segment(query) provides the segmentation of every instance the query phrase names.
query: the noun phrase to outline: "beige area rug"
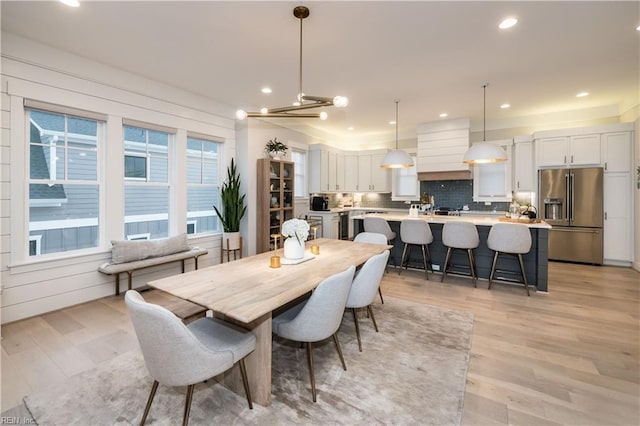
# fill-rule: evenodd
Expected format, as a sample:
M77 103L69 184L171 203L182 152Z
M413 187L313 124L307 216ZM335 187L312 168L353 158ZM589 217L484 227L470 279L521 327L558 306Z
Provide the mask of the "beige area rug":
M317 403L312 403L305 351L297 344L276 339L273 350L272 406L265 407L254 404L254 410L248 409L244 395L236 395L213 380L196 386L190 416L190 424L254 425L331 424L458 425L461 419L473 324L473 315L427 305L423 305L386 297L385 304L375 304L374 309L380 332L376 334L370 321L363 313L361 317L363 352L358 351L351 312L346 313L339 334L348 370L343 370L331 339L316 348L314 353L318 394ZM25 397L26 406L38 425L126 425L139 423L152 382L138 351L122 355L105 365L70 378L67 382ZM174 425L181 423L186 388L171 388L160 385L147 421L148 425Z

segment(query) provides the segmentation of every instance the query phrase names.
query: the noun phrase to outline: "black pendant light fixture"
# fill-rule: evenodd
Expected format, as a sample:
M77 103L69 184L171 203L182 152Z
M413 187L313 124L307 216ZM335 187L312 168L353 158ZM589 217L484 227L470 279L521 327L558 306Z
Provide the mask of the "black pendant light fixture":
M395 101L396 107L396 118L395 122L396 130L396 140L395 149L387 153L384 158L380 166L380 167L385 168L407 168L412 167L414 163L410 155L406 152L398 148L398 107L399 101L397 100Z
M481 164L501 162L507 161L507 156L505 151L500 146L490 143L486 143L486 89L489 83L484 83L483 88L483 143L475 143L468 149L463 158L463 162L469 164Z
M327 113L323 111L319 113L292 113L296 111L312 109L313 108L334 106L339 108L348 106L348 98L343 96L327 97L305 95L302 89L302 61L303 31L303 20L309 16L309 9L305 6L298 6L293 9L293 15L300 20L299 76L299 89L296 102L290 106L275 108L264 108L259 112L249 112L242 110L236 111L236 118L242 120L248 117L265 118L319 118L324 121L327 117Z

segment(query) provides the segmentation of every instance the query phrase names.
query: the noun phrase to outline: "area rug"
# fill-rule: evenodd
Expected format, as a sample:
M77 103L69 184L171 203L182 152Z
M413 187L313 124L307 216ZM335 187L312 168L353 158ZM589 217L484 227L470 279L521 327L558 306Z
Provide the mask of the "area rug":
M273 349L272 406L266 407L254 404L254 410L249 410L244 395L236 395L214 380L195 386L189 424L255 425L330 424L459 425L461 420L474 316L470 314L385 297L385 304L375 304L374 309L380 332L376 333L370 320L363 312L359 318L364 351L359 353L351 312L346 313L339 334L348 371L343 370L331 339L317 346L314 353L318 394L317 403L312 403L305 349L294 343L275 339ZM134 351L123 355L95 369L70 378L67 382L25 397L26 406L38 425L124 425L139 424L152 382L139 351ZM171 388L160 385L146 423L150 425L174 425L181 423L186 388Z

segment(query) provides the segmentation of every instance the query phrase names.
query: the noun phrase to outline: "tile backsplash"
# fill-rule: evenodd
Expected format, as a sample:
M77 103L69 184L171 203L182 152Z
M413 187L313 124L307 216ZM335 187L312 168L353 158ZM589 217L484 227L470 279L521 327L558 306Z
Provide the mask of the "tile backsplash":
M470 210L483 211L507 211L509 206L508 202L494 202L487 206L482 202L473 202L473 180L443 180L441 181L424 181L420 183L420 188L421 194L427 193L434 196L435 203L436 207L448 207L452 209L461 209L464 205L468 205ZM404 209L409 207L404 201L392 201L390 193L379 194L375 193L353 194L332 194L321 194L328 196L330 208L338 207L344 196L348 197L353 196L353 200L355 204L360 197L360 207L381 208L395 208Z

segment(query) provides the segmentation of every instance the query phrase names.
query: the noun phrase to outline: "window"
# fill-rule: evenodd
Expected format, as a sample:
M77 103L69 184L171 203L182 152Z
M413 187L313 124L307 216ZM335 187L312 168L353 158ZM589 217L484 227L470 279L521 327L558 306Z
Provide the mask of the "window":
M29 152L29 195L29 232L28 247L29 257L96 247L100 244L99 216L100 206L100 192L98 155L104 125L103 121L70 114L26 108Z
M292 161L294 162L294 171L295 175L294 180L294 197L308 197L306 178L306 152L304 151L292 149L291 154Z
M420 191L416 168L417 159L415 153L409 153L413 161L414 165L409 168L398 168L392 169L392 201L418 201L420 198Z
M187 234L193 234L220 231L219 221L213 208L214 204L219 207L219 169L220 161L219 154L221 143L189 136L187 136Z
M171 134L166 131L124 125L125 198L125 238L130 239L135 236L148 234L150 240L169 236L169 206L170 196L169 173L169 146Z

